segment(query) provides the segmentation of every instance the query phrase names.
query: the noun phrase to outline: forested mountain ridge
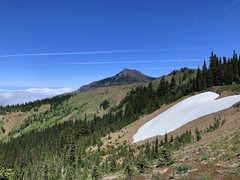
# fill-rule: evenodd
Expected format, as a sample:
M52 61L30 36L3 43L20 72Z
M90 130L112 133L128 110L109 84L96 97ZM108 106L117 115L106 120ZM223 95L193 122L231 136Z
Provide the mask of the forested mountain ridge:
M148 82L153 80L157 78L155 78L147 76L136 70L133 70L125 68L124 70L114 76L101 80L93 82L87 85L85 85L80 88L76 91L77 93L87 91L91 89L97 88L100 87L105 87L114 86L131 84L136 83L144 82Z
M181 159L176 158L175 151L178 152L189 144L194 144L200 142L203 135L206 137L215 131L219 133L218 129L224 128L226 123L228 125L233 124L235 128L240 126L233 123L239 123L238 119L233 119L230 124L227 119L218 118L206 128L198 129L194 132L187 130L183 133L170 137L166 134L164 138L160 141L157 137L154 142L133 146L126 141L122 142L117 140L122 138L120 134L116 139L112 139L111 133L116 132L142 117L153 112L167 104L171 104L184 96L189 96L194 93L211 89L215 86L239 83L240 71L240 60L234 51L233 58L223 61L212 53L209 66L208 68L204 62L202 69L198 68L196 75L188 78L176 78L177 72L172 72L170 81L166 75L159 79L157 86L152 82L146 84L136 85L135 88L129 89L129 93L115 106L109 107L106 99L99 104L102 108L106 107L109 111L102 115L93 115L93 120L88 120L84 117L76 116L71 120L53 124L50 127L40 128L34 131L20 132L20 136L11 139L5 143L0 143L0 163L1 171L0 176L6 179L10 178L15 179L100 179L108 174L113 174L118 173L121 178L131 179L138 176L160 179L169 179L176 176L176 173L181 175L191 170L193 166L189 164L183 164ZM239 133L232 132L232 136L228 140L224 139L219 143L224 143L224 147L231 143L230 149L221 155L217 154L216 158L222 159L225 157L231 158L235 164L234 153L238 153L240 148ZM55 115L67 115L72 109L68 106L70 101L69 99L59 104L58 108L48 112L43 116L38 117L39 121L44 120L45 117ZM239 176L238 167L234 165L234 171L225 167L224 172L221 167L219 173L219 177L223 177L228 173L237 180ZM196 157L197 164L203 164L201 162L211 158L198 147L198 154L202 154L200 158ZM228 90L239 91L239 85L221 87L217 90ZM192 178L197 178L202 179L209 176L203 168L203 174L196 173ZM238 117L239 105L236 105L229 114ZM111 142L105 147L103 147L102 137L106 137ZM169 168L169 174L162 173L165 168ZM222 71L226 73L228 80L221 75ZM150 170L159 168L158 174ZM217 143L210 147L214 149L219 144ZM81 111L76 110L76 115Z
M22 104L4 107L0 107L0 125L3 131L0 131L0 138L5 138L2 140L5 140L33 130L41 129L59 122L78 119L85 119L92 120L94 117L94 115L101 116L111 111L120 104L120 103L130 91L140 86L148 86L148 82L141 82L128 85L113 86L107 87L102 87L96 88L86 91L79 93L69 93L62 96L57 96L53 98ZM175 70L168 75L163 77L170 83L173 76L177 79L176 84L177 86L180 83L185 84L196 76L196 70L186 68L182 68L179 70ZM153 90L157 90L160 80L163 78L161 77L152 81ZM134 70L126 70L121 72L126 75L130 73L136 74Z

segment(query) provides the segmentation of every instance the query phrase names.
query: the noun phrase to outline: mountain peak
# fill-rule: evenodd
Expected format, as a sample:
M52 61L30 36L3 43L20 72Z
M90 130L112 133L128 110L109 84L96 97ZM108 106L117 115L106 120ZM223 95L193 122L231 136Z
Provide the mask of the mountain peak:
M125 68L119 73L127 73L136 72L140 72L134 69L129 69Z
M136 83L144 82L148 82L155 79L155 78L147 76L138 71L134 69L135 70L125 68L120 72L114 76L98 81L93 82L87 85L85 85L78 89L77 92L81 92L86 91L99 87L105 87L114 86L131 84Z
M120 72L130 71L134 71L132 69L125 68Z
M139 82L145 82L152 81L149 79L151 79L150 77L145 75L138 71L134 69L129 69L125 68L125 69L121 71L121 72L116 75L117 76L124 76L128 77L126 76L133 78L137 80L139 80Z

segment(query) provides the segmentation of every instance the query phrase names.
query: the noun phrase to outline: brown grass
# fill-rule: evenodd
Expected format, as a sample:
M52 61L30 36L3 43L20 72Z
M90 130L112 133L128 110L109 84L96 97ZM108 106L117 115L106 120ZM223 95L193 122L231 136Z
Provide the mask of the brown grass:
M42 105L39 109L38 111L34 112L33 109L29 112L15 112L9 113L5 115L0 115L0 119L3 120L4 124L3 127L4 127L6 131L4 135L2 134L0 137L4 137L6 135L16 126L23 122L25 119L34 114L38 114L46 111L51 108L49 104L46 105Z
M167 134L169 138L171 135L176 136L186 132L186 130L191 130L193 135L196 128L196 127L200 130L204 131L209 125L214 123L216 117L217 118L226 119L226 124L215 131L207 134L207 136L203 135L203 139L196 144L200 144L210 142L213 140L217 140L223 136L228 135L235 131L237 131L240 127L240 112L237 107L232 107L224 110L208 115L201 117L184 125L177 129ZM161 108L154 112L148 115L144 116L143 117L117 132L109 134L113 138L109 139L107 138L108 136L102 138L103 143L103 148L104 148L108 145L114 145L116 141L117 142L121 144L125 141L129 143L131 143L133 139L132 138L133 136L141 126L168 109L182 100L188 98L190 96L184 97L176 102L172 103L171 104L162 106ZM146 143L147 141L151 142L155 140L156 138L157 137L153 137L146 140L138 142L132 145L140 145ZM158 136L159 140L164 138L164 136Z

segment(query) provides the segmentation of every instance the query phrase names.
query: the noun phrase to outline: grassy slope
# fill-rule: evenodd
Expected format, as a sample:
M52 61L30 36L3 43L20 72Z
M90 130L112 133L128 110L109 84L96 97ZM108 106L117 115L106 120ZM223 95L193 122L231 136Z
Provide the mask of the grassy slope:
M1 131L0 134L0 138L2 138L10 132L10 131L18 126L23 122L26 118L35 114L39 114L46 111L50 108L50 105L42 105L37 112L36 112L32 110L29 112L15 112L9 113L5 115L1 115L0 114L1 126L3 126L6 131L4 134Z
M35 119L35 115L42 115L41 119L45 119L41 122L37 121L25 128L21 130L21 133L26 133L32 130L46 127L54 124L54 123L66 121L70 119L81 119L85 118L85 112L88 120L93 119L94 115L102 115L108 112L110 108L103 110L99 106L106 98L110 103L110 107L112 107L119 104L120 102L127 94L132 89L141 84L142 83L139 84L117 86L100 88L95 89L74 95L70 99L66 101L61 105L57 106L53 111L49 110L51 106L45 106L45 108L41 107L38 113L33 111L25 113L20 112L16 112L5 115L0 116L1 124L6 130L5 134L0 133L1 138L7 139L6 135L10 132L15 132L20 129L21 129L21 125L25 122L27 118L32 117ZM20 133L15 133L10 137L16 137Z
M174 76L177 85L179 84L179 79L182 80L184 75L185 72L186 74L187 75L185 80L181 83L185 84L183 83L188 83L188 81L192 78L196 77L197 71L198 70L193 70L192 69L193 73L190 73L191 70L187 69L186 70L182 69L182 70L177 71L175 75L173 75L171 72L169 75L165 76L166 80L168 80L169 84L170 83L173 76ZM156 79L153 82L153 87L156 91L159 84L162 77L160 77Z
M191 122L168 134L169 138L172 134L175 137L190 129L195 137L194 131L197 128L202 131L202 139L199 141L194 140L194 142L179 150L174 152L174 156L176 160L176 163L168 167L156 168L157 162L153 163L151 171L142 174L136 173L135 179L148 179L156 176L159 179L170 179L171 177L177 179L240 179L240 166L239 162L240 154L240 107L239 103L228 109L202 117ZM110 134L111 140L106 137L101 139L104 143L103 148L107 148L109 146L116 146L125 142L126 140L130 145L134 146L137 144L131 144L132 137L140 126L175 104L174 102L149 115L145 116L127 127L124 128L118 132ZM224 96L232 95L240 93L240 85L231 85L233 86L214 87L212 90L219 92ZM212 132L206 132L206 127L213 124L216 117L227 122L214 131ZM120 172L118 173L106 176L106 178L117 177L119 178L125 175ZM153 142L156 138L156 137L137 143L138 146L147 142ZM178 172L178 168L187 168L186 172ZM162 139L164 140L164 136L159 136L159 140ZM92 149L96 151L96 147Z
M46 127L58 122L62 122L71 119L81 119L85 118L85 112L88 120L92 120L95 114L100 116L108 112L110 108L106 110L100 109L99 105L106 99L110 102L110 107L117 106L120 102L127 94L129 92L137 86L141 85L145 86L149 83L136 83L136 84L117 86L99 88L90 90L85 92L79 93L73 96L67 101L66 101L61 105L57 106L55 111L49 111L50 106L44 108L40 108L39 112L32 112L34 111L24 113L20 112L16 112L2 116L0 116L1 124L6 130L5 134L0 133L0 139L7 135L11 131L18 130L28 117L30 117L34 114L44 114L44 121L38 121L21 130L22 133L24 133L37 129ZM178 84L178 80L182 79L184 72L180 70L175 73L175 77L177 85ZM186 83L191 78L196 75L196 71L192 74L189 73L189 70L185 70L187 77L183 83ZM160 81L161 77L153 81L153 86L155 90L156 90ZM170 82L173 74L166 75L166 79ZM19 134L15 134L14 137Z
M205 127L213 123L214 119L214 116L226 118L226 123L222 127L211 133L202 133L202 140L189 145L174 153L177 163L169 167L161 168L156 168L156 164L152 164L152 170L147 174L141 174L135 177L139 179L147 178L158 175L159 179L163 177L169 178L174 177L178 179L184 179L191 178L195 179L207 177L211 179L227 179L231 178L235 179L239 179L240 170L239 165L240 144L239 140L240 118L240 110L238 106L204 117L178 129L172 135L180 134L187 129L192 129L192 133L196 127L197 127L204 132ZM71 113L67 115L63 114L61 116L57 115L45 122L37 124L37 123L25 129L24 133L34 129L43 128L56 122L76 117L79 118L83 118L86 112L89 119L91 119L92 115L96 113L100 115L106 112L99 108L99 104L105 99L109 100L111 106L117 105L131 89L137 86L135 83L134 85L120 86L104 88L100 88L78 94L70 98L68 101L64 102L63 107L71 109ZM223 96L237 94L240 92L240 85L216 87L211 89L222 94ZM186 173L181 173L177 172L178 166L184 166L185 163L190 167ZM124 137L132 138L128 135L130 130L126 126L123 130L118 132L125 133ZM118 141L118 135L112 135L111 144L118 143L120 139ZM175 75L176 80L182 77L183 74L179 71ZM159 78L154 81L155 89L161 78ZM13 121L18 118L16 114L12 120ZM190 77L190 74L185 81L187 82ZM171 80L171 75L166 79ZM20 113L20 117L24 117L24 115ZM123 175L121 172L119 177ZM5 125L4 119L3 121L4 125ZM196 152L200 152L197 155ZM116 174L112 175L116 177Z
M91 118L94 114L99 115L106 113L109 109L105 111L98 106L105 100L108 100L110 103L110 107L112 107L119 104L120 102L127 94L130 90L140 84L134 84L132 85L125 85L119 86L107 87L99 88L84 92L77 94L74 96L70 98L70 100L64 105L72 107L74 109L81 109L76 112L72 113L77 116L78 116L79 119L84 118L86 112L86 114Z
M236 85L230 85L218 87L216 87L216 91L217 90L220 92L227 91L236 92L240 92L240 84Z

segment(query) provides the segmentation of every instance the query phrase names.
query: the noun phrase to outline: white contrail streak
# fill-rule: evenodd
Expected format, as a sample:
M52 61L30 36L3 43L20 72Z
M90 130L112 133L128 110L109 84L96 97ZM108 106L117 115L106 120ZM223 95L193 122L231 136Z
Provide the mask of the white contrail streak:
M79 62L67 63L63 63L61 64L70 65L90 65L107 64L126 64L143 63L153 63L170 62L190 62L203 61L203 59L182 59L176 60L172 59L170 60L150 60L134 61L101 61L97 62L99 61L89 62Z
M160 70L173 69L180 69L183 67L151 67L149 68L141 68L138 70ZM198 67L189 67L187 68L195 69Z
M115 51L97 51L81 52L71 52L55 53L44 53L28 54L22 54L6 55L0 55L0 58L13 57L19 57L36 56L52 56L69 55L76 55L93 54L103 54L120 53L135 52L148 51L146 50L117 50Z
M45 53L32 53L20 54L0 55L0 58L16 57L20 57L37 56L53 56L70 55L78 55L95 54L104 54L121 53L125 53L138 52L155 51L168 51L185 50L192 50L196 49L196 50L200 49L204 49L208 47L183 47L181 48L171 48L153 49L148 49L130 50L114 50L96 51L87 51L69 52Z

